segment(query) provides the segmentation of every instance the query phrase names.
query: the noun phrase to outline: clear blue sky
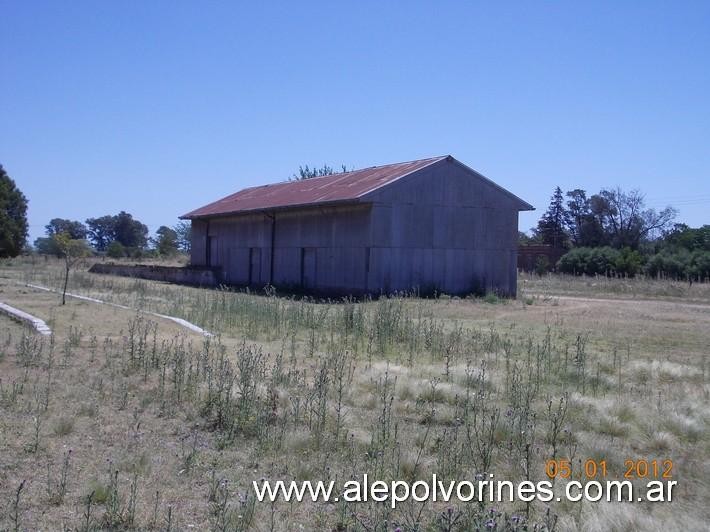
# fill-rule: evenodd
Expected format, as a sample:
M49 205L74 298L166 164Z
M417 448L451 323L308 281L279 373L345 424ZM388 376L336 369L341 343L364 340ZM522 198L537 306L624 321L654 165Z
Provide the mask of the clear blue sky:
M534 225L555 186L595 191L608 185L643 189L651 207L677 206L680 220L696 227L710 220L710 2L308 2L44 2L0 0L0 161L28 197L32 241L51 217L79 219L127 210L154 230L161 224L174 225L178 215L246 186L288 178L301 164L367 166L449 153L536 206L539 211L521 215L521 230Z

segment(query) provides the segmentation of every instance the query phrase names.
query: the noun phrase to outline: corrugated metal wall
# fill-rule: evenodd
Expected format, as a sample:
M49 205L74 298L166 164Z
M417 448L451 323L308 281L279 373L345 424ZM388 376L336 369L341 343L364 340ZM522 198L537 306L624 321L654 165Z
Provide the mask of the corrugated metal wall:
M210 266L221 266L225 283L262 285L267 283L287 287L299 287L305 284L307 288L338 292L366 291L367 246L370 232L370 205L313 208L264 214L253 214L210 220L209 233L200 227L193 231L192 264L207 265L206 245L211 242ZM271 277L272 226L275 222L274 234L273 281Z
M314 208L213 219L208 222L193 221L192 262L197 265L222 266L225 282L232 284L272 284L288 287L303 287L323 292L354 293L419 289L457 294L495 290L502 294L515 295L518 216L518 202L499 188L454 161L442 161L366 195L364 205ZM271 279L272 217L275 216L273 275Z
M516 288L516 261L518 218L518 202L485 179L479 179L466 168L453 161L442 161L370 194L363 199L373 201L372 218L372 256L368 285L386 290L406 290L416 286L423 290L435 290L456 294L495 290L503 294L514 295Z

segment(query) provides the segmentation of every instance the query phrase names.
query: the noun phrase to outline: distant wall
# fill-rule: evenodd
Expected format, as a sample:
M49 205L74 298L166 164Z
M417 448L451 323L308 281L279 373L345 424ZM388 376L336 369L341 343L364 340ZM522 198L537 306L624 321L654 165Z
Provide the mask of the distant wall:
M519 246L518 251L517 265L518 269L528 272L535 271L538 259L547 259L547 270L555 268L558 261L566 251L561 248L555 248L549 245L533 245L523 245Z
M92 273L104 274L138 278L182 284L212 287L220 285L220 277L219 270L215 268L195 267L177 267L142 265L105 264L101 263L96 263L88 271Z

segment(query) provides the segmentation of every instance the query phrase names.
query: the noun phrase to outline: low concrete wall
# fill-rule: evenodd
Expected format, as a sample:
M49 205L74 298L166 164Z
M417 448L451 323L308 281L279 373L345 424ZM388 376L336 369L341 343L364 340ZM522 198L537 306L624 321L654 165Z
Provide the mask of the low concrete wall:
M51 330L44 321L19 309L13 307L4 303L0 302L0 313L4 314L18 321L28 323L38 332L43 335L51 335Z
M178 267L143 265L127 265L110 263L106 264L102 263L96 263L88 271L92 273L104 274L138 278L182 284L210 287L215 287L220 284L220 280L219 270L214 268L198 267Z

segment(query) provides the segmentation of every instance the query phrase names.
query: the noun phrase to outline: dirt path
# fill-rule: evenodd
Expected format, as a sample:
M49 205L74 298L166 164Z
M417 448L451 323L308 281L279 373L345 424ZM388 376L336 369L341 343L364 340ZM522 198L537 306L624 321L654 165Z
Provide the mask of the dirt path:
M693 303L670 300L642 298L625 299L619 298L587 297L580 296L552 295L547 293L543 293L527 291L526 295L542 297L548 297L552 299L584 303L622 304L626 305L647 304L671 306L675 308L707 309L710 310L710 303L693 302Z

